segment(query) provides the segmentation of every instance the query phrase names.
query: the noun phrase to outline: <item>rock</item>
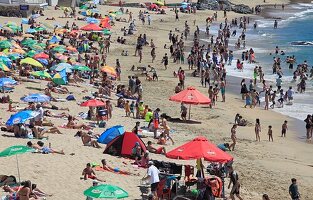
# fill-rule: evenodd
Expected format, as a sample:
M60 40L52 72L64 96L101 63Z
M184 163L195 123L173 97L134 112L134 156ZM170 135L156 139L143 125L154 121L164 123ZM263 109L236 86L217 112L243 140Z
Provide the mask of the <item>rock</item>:
M240 5L235 5L231 7L231 10L237 13L247 14L251 14L253 13L251 8L249 6L242 4L238 4Z

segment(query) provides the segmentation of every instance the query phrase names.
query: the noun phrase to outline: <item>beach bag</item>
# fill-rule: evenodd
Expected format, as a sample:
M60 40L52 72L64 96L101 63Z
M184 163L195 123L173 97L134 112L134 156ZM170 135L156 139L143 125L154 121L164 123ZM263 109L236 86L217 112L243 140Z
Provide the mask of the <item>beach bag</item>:
M76 100L74 96L75 95L70 95L66 97L66 100L69 101L75 101Z

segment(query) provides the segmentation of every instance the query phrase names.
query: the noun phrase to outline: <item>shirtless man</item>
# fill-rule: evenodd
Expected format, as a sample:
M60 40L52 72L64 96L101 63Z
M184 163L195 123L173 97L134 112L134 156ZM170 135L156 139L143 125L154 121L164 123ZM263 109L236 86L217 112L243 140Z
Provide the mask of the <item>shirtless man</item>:
M92 136L87 133L80 131L79 131L75 134L80 137L81 137L82 142L84 146L91 146L97 148L101 148L101 147L98 143Z
M83 170L82 175L84 176L84 180L87 180L89 178L95 180L97 180L101 182L106 182L102 180L97 178L95 173L93 169L91 168L91 164L89 163L87 163L86 168Z

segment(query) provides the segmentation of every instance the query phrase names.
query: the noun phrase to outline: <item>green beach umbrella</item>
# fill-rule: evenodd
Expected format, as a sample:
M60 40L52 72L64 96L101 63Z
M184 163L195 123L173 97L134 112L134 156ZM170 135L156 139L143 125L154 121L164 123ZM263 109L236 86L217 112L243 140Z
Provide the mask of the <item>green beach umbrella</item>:
M89 67L85 66L75 66L74 65L73 70L84 71L91 71L91 69Z
M126 198L129 196L127 192L119 187L117 186L105 184L103 184L101 185L95 186L88 189L84 191L84 195L92 198L96 198L113 199L119 199Z
M10 48L12 46L11 42L10 42L7 40L2 40L4 41L0 41L0 48L3 49Z
M21 43L23 45L33 45L37 43L37 41L32 39L33 38L26 38L28 39L24 39Z
M38 53L34 50L29 50L31 51L28 51L25 55L29 57L32 57Z
M35 30L38 31L42 31L47 29L43 27L42 27L36 27Z
M31 75L38 77L45 78L52 78L50 74L48 72L44 71L34 71L36 72L32 72Z
M16 157L18 173L19 181L20 183L20 175L18 159L17 155L20 154L29 153L27 152L32 152L35 150L26 146L18 145L15 146L12 146L6 149L1 152L0 153L0 157L6 157L13 156L15 155Z
M54 52L64 53L66 51L65 47L61 46L57 46L52 49Z
M103 30L104 35L111 35L112 33L110 30L106 29Z

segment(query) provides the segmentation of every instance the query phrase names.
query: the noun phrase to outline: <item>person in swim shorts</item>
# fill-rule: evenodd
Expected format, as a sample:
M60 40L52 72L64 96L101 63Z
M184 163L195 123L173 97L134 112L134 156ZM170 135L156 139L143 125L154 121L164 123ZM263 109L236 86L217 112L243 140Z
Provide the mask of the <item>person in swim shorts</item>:
M95 173L93 169L92 170L91 165L92 164L88 163L87 162L86 167L83 171L82 174L84 176L84 180L87 180L88 178L90 179L97 180L101 182L106 182L97 178Z
M162 147L156 148L152 146L152 142L150 141L148 141L147 145L147 149L150 153L161 154L166 154L166 152L165 147Z

